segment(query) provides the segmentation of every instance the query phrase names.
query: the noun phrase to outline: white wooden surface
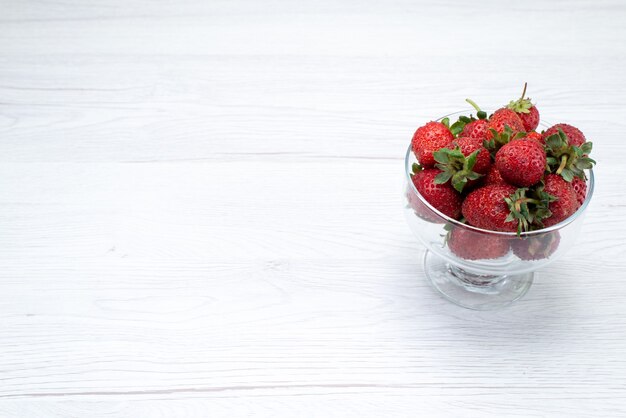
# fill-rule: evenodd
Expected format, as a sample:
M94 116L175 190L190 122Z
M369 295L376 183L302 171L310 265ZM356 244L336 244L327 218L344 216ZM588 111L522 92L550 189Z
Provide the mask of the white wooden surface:
M626 306L624 164L626 33L626 6L621 1L427 2L148 1L0 0L0 417L368 417L462 416L467 417L626 417ZM462 107L468 95L486 107L503 104L516 94L526 80L545 120L576 123L596 145L597 188L578 247L540 274L525 300L500 312L469 312L445 302L426 285L421 265L423 249L407 230L402 213L403 153L417 124Z

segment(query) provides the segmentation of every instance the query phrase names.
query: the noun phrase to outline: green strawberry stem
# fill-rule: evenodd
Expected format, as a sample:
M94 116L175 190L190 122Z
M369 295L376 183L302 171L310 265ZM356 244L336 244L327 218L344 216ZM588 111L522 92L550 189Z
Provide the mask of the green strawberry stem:
M526 93L527 87L527 82L525 82L522 94L520 98L520 100L523 100Z
M518 235L534 228L542 226L542 220L552 215L548 208L549 203L555 200L555 197L543 191L543 186L535 188L519 188L511 195L504 199L508 206L510 212L506 219L508 221L517 222L517 231ZM527 196L528 192L532 196Z
M472 100L468 98L466 98L466 102L468 102L477 112L481 110L477 104Z
M533 106L530 98L526 99L524 98L526 94L527 87L527 83L525 81L522 95L520 98L514 101L510 101L506 107L518 113L530 113L530 108Z
M584 170L593 168L595 161L588 156L592 149L592 142L585 142L580 147L569 145L568 137L560 128L557 133L546 138L546 147L548 167L548 172L553 172L563 177L566 181L571 182L575 176L585 180Z
M521 211L521 208L522 204L527 203L525 204L530 203L538 205L542 203L542 202L536 199L526 198L522 198L514 201L514 206L517 211Z
M563 155L561 158L561 162L556 172L556 174L560 175L566 166L568 160L567 155Z
M487 115L486 112L482 111L478 105L472 100L468 98L466 98L466 102L468 102L477 112L477 117L480 119L485 119Z

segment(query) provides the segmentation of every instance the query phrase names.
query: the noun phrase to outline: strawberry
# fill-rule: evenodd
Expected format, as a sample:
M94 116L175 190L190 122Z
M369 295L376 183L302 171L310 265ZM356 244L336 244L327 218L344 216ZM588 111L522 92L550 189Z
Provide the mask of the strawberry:
M521 98L515 101L511 101L507 106L507 108L513 110L520 118L523 124L525 131L533 131L538 127L539 121L539 113L536 106L533 105L530 98L524 98L526 91L527 83L525 83Z
M432 168L423 169L418 165L414 163L413 170L412 181L420 195L437 210L450 218L457 219L460 217L461 211L462 198L460 194L456 192L450 183L440 184L435 183L435 179L442 171Z
M504 145L513 140L521 138L525 136L522 121L512 109L502 108L495 111L487 126L488 131L484 141L484 145L490 152L493 158L499 149Z
M492 165L489 171L484 178L483 183L483 185L500 184L506 184L505 180L502 177L496 166L497 165Z
M523 132L525 131L523 123L519 117L513 110L505 108L497 109L489 120L487 127L488 131L486 137L487 141L488 140L494 137L494 132L500 134L505 133L505 127L508 126L511 130L513 135L519 132Z
M566 181L560 176L556 174L546 174L544 181L543 192L547 193L555 197L554 201L550 202L548 208L552 215L543 220L543 225L546 227L556 224L570 217L579 207L576 194L572 184Z
M477 119L472 116L474 115L459 117L458 121L453 124L450 129L455 136L477 138L485 139L487 131L487 113L481 110L477 104L469 98L465 100L477 110Z
M558 247L560 240L560 235L558 231L553 231L537 235L534 235L521 239L512 240L510 244L514 254L523 260L537 260L547 258L555 252Z
M425 168L431 168L436 164L432 153L450 144L454 138L448 127L440 122L433 122L431 121L416 130L412 139L412 149L416 156L421 166Z
M415 191L412 186L407 186L406 197L408 202L408 206L412 208L415 214L424 220L434 223L445 223L444 219L431 209L420 199L418 195Z
M584 142L579 146L568 144L568 137L560 128L557 133L549 136L545 137L545 147L547 154L547 162L549 171L562 176L566 181L570 182L576 177L586 180L584 169L591 169L596 162L588 156L592 150L593 142Z
M509 183L522 187L527 187L535 184L539 182L543 176L546 166L546 155L542 145L535 141L531 140L520 139L514 140L506 144L496 153L495 164L503 179Z
M584 135L578 128L564 123L560 123L553 126L547 129L543 134L543 141L546 142L546 139L552 135L557 134L559 130L563 131L567 139L567 144L575 146L580 147L587 141Z
M543 145L544 143L542 134L539 133L535 131L530 131L532 132L528 132L525 138L526 139L530 140L534 140L538 142Z
M519 223L508 219L511 212L509 206L505 200L514 194L517 189L513 186L504 184L496 185L486 186L476 189L468 194L462 205L462 213L469 224L484 229L496 231L511 232L517 231Z
M508 239L462 228L453 228L448 236L447 244L451 252L460 257L469 260L492 259L501 257L507 254L509 250L509 244Z
M491 166L490 152L483 147L483 140L479 138L460 137L456 139L449 148L443 148L437 151L433 154L437 163L435 167L443 171L434 181L439 184L445 183L450 179L452 185L458 192L462 192L465 186L471 187L477 184L478 179L486 174Z
M587 192L587 186L586 181L582 179L579 177L574 177L571 183L574 190L576 194L577 200L579 206L582 205L585 200Z
M467 157L476 151L479 151L473 170L480 174L487 174L492 165L488 150L484 148L482 138L466 137L460 137L453 141L453 145L458 146L463 154Z
M493 184L479 188L468 194L462 206L462 213L469 224L484 229L506 232L515 232L519 234L524 231L529 231L541 224L541 221L551 215L548 209L549 203L557 199L546 191L537 189L517 188L509 184Z
M518 115L522 121L524 125L525 130L528 131L534 130L538 127L540 118L538 110L536 106L532 105L529 110L529 113L518 113Z
M484 119L479 119L472 121L464 126L462 133L461 131L461 136L465 137L485 139L487 135L487 129L488 121Z

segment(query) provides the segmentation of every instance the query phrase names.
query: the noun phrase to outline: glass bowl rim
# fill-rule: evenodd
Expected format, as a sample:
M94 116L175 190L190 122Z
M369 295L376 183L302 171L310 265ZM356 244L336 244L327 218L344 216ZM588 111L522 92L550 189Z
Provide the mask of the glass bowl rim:
M425 205L436 214L448 223L480 233L498 235L508 237L526 237L545 234L554 231L559 230L573 222L585 211L592 197L594 190L594 176L593 169L587 170L589 174L589 178L587 182L587 193L584 201L574 214L562 221L549 227L531 231L523 232L519 235L515 232L505 232L489 230L480 228L463 223L444 214L432 206L417 190L412 180L411 176L410 161L412 153L412 145L409 144L405 157L405 172L406 178L413 192L420 200ZM454 112L436 119L437 122L447 117L463 114L468 114L468 110ZM545 122L540 124L551 126ZM470 113L476 109L471 109Z

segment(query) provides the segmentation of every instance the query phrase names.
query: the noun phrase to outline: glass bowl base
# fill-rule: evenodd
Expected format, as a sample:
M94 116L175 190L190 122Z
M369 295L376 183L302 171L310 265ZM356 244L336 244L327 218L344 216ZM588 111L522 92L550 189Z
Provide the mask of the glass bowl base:
M476 310L492 310L504 307L523 297L531 287L533 280L533 273L528 273L517 275L505 275L501 276L481 275L470 273L448 263L431 252L427 251L424 258L424 267L427 278L433 287L447 299L456 304L463 307Z

